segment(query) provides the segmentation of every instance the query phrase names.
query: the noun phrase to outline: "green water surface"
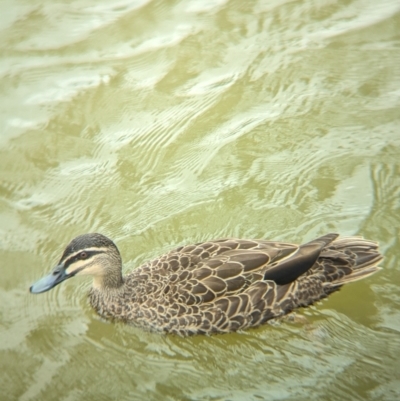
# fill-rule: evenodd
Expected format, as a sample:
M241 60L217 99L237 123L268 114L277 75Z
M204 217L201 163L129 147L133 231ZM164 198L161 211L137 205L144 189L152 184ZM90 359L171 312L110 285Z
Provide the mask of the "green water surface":
M199 400L399 400L400 394L400 4L398 0L285 1L183 0L59 1L5 0L0 2L0 368L0 400ZM126 271L178 245L220 237L264 238L301 243L332 230L345 235L361 235L379 242L385 256L380 273L351 284L318 305L297 312L307 323L284 322L238 333L208 337L184 338L147 333L137 328L100 321L85 300L91 279L75 278L42 295L30 295L29 286L54 266L66 245L75 235L96 231L109 236L120 246Z

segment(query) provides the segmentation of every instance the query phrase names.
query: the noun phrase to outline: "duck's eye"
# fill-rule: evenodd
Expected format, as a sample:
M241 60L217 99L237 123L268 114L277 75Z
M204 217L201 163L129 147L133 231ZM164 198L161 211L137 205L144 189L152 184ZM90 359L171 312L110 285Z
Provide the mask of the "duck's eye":
M88 256L87 252L83 251L80 253L79 252L78 258L82 260L87 258Z

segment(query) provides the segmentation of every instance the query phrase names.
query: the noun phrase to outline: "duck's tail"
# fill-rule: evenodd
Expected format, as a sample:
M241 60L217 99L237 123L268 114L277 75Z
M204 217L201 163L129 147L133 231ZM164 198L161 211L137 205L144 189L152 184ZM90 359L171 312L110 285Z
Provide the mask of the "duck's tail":
M322 251L320 256L322 261L323 270L327 280L325 286L332 289L333 291L344 284L366 278L381 269L378 265L383 258L377 243L360 237L340 237L334 241Z

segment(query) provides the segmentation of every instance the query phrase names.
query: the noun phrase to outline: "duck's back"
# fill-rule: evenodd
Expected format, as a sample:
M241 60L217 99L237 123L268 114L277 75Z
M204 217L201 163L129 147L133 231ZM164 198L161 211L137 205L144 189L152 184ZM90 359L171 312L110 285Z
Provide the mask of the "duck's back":
M305 306L325 297L346 282L359 279L376 271L376 265L381 259L376 243L356 237L337 239L338 234L329 234L301 246L287 243L259 240L226 239L206 242L178 248L136 269L124 278L124 286L117 292L105 294L98 290L92 289L90 296L91 305L104 317L118 319L155 330L187 335L191 334L235 331L264 323L266 320L280 316L300 306Z

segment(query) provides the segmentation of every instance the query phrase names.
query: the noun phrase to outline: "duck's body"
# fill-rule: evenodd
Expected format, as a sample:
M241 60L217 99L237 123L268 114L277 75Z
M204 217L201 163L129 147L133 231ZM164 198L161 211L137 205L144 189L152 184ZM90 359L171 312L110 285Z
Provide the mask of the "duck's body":
M66 279L78 274L90 274L94 276L94 282L89 294L90 305L104 318L120 320L153 330L185 335L235 331L260 325L270 319L284 315L296 308L309 305L327 296L340 288L343 284L369 276L379 269L377 265L382 259L376 243L359 237L338 238L338 234L328 234L301 246L287 243L258 240L242 240L236 239L216 240L178 248L138 268L123 278L121 272L121 259L117 248L113 242L100 234L86 234L74 239L66 249L58 265L50 275L44 278L31 287L31 292L44 292Z

